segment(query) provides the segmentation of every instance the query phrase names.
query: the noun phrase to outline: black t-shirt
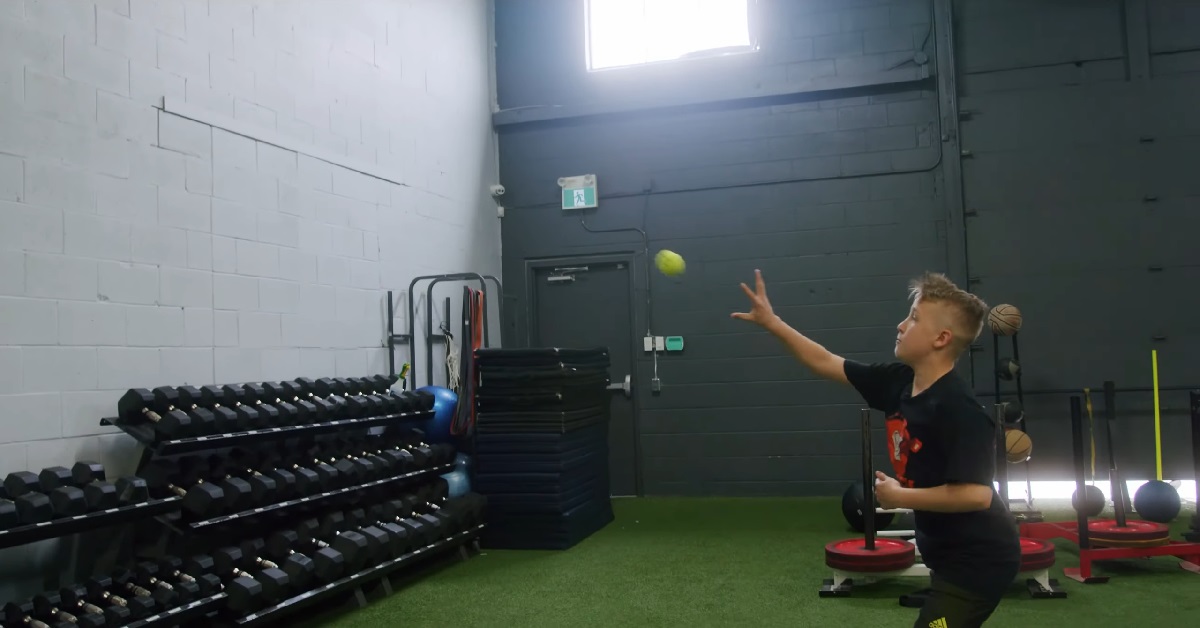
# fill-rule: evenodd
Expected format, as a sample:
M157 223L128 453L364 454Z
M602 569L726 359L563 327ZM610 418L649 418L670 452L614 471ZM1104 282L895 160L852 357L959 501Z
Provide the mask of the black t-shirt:
M1020 557L1019 535L1015 520L994 487L998 435L994 418L975 398L968 383L953 370L916 396L912 396L913 370L903 363L866 364L846 359L844 369L850 383L860 393L869 407L885 413L888 455L896 478L902 485L915 488L928 488L950 483L976 483L992 487L992 502L987 510L953 513L914 511L916 541L925 564L939 576L970 590L993 593L1013 582Z

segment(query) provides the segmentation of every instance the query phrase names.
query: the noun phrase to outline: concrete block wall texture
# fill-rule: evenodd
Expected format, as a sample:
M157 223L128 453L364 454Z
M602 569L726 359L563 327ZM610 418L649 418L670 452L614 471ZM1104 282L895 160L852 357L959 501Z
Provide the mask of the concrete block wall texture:
M499 275L499 224L487 188L497 177L496 145L490 123L490 9L487 2L239 2L219 0L1 0L0 5L0 369L0 474L88 458L103 461L115 473L132 471L139 452L129 437L99 425L126 388L387 372L385 289L405 290L414 275L468 271ZM170 113L173 105L194 119Z
M587 73L582 41L562 24L583 23L583 0L555 4L510 0L497 4L497 59L500 109L550 105L618 108L688 99L701 103L751 95L759 88L799 93L789 101L738 102L659 113L636 112L500 128L502 180L509 190L504 230L505 288L522 294L524 259L641 248L637 234L589 233L557 205L557 176L597 173L601 208L586 217L591 229L643 228L653 250L673 248L689 261L686 281L653 280L656 333L686 337L685 352L658 356L664 393L651 396L646 380L635 386L647 494L838 495L858 471L858 398L852 391L814 380L773 339L728 318L746 302L737 285L762 268L777 310L802 331L841 355L864 360L890 360L895 327L906 311L904 284L913 273L951 268L949 163L959 156L941 140L943 108L936 79L917 85L897 84L850 95L811 93L823 78L876 76L924 50L936 78L938 34L930 31L934 2L900 0L759 1L760 47L756 54ZM969 286L991 303L1015 302L1029 316L1021 343L1026 388L1099 386L1110 377L1120 385L1149 386L1149 349L1160 348L1160 366L1176 384L1200 384L1193 357L1200 346L1190 292L1195 266L1187 244L1169 234L1195 232L1195 177L1185 174L1196 136L1200 39L1183 25L1194 11L1188 2L1014 2L953 2L959 107L973 113L961 122L963 196L967 209L965 266L975 280ZM1060 479L1070 473L1068 399L1028 398L1035 478ZM1123 397L1120 463L1144 477L1153 472L1151 400L1143 395ZM1164 396L1164 462L1168 472L1188 472L1186 395ZM981 390L991 389L994 360L987 331L978 352L962 366ZM525 304L510 307L516 329L524 329ZM644 293L633 301L644 322ZM1024 467L1012 467L1013 479L1024 480ZM641 269L631 275L644 290Z
M581 1L547 6L519 0L497 4L498 85L501 109L544 104L601 103L608 106L683 98L732 98L754 93L756 86L801 93L793 98L679 111L500 128L501 173L512 207L504 219L505 282L511 292L524 283L523 259L640 248L640 236L623 233L592 234L581 228L578 216L557 206L557 176L596 173L602 207L586 217L590 229L637 226L647 232L651 254L661 247L679 252L689 262L686 280L673 282L653 274L653 321L658 334L685 336L685 352L658 356L663 393L649 393L650 356L637 351L645 381L634 383L641 434L643 481L646 494L810 495L839 493L859 469L858 403L852 390L816 380L771 338L728 315L746 306L737 282L752 282L754 268L762 269L777 312L815 339L849 357L865 360L889 358L896 325L904 316L907 277L945 264L944 200L938 175L937 100L932 84L895 86L832 96L802 94L823 79L866 79L894 67L915 69L914 53L924 50L933 64L928 1L759 2L760 48L755 54L587 74L582 45L554 26L583 17ZM646 317L643 292L635 300L639 330ZM524 306L509 308L524 330ZM640 291L645 290L643 271L631 273Z

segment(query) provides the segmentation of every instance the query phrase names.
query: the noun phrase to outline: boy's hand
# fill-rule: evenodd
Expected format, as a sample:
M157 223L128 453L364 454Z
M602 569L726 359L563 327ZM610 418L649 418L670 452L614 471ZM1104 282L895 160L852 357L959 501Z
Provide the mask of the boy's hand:
M776 318L767 296L765 287L760 270L755 269L756 281L756 291L752 291L744 282L739 285L749 298L752 306L750 312L734 312L731 316L736 319L749 321L764 326Z
M904 494L904 488L896 479L876 470L875 492L881 508L887 509L902 508L901 500Z

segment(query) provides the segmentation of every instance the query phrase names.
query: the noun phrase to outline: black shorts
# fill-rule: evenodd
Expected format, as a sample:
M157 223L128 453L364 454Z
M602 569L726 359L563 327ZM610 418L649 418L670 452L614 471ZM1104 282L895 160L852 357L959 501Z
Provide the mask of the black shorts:
M1002 593L987 595L976 593L950 583L934 574L931 578L931 584L927 597L913 626L915 628L972 628L981 626L995 610L1002 597Z

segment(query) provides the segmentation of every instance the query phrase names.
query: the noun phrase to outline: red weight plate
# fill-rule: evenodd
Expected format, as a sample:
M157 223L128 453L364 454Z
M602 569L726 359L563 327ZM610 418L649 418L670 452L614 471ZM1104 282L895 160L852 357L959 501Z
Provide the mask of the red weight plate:
M1054 565L1055 559L1055 546L1048 541L1023 537L1020 538L1021 558L1020 571L1025 572L1046 569Z
M1140 520L1126 520L1126 527L1120 527L1115 520L1103 519L1089 520L1088 529L1089 539L1097 545L1113 547L1149 547L1167 544L1169 540L1170 531L1168 526L1155 522Z
M862 573L873 573L903 570L915 564L915 546L906 541L887 538L876 538L874 550L866 548L865 538L855 538L831 542L825 546L826 566L843 571Z

